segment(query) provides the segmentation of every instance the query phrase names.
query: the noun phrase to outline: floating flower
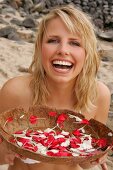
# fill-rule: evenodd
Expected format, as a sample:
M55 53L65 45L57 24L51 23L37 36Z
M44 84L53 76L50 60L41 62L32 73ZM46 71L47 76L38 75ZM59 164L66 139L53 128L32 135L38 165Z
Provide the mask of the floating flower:
M70 141L78 144L81 144L82 142L80 137L76 137L75 139L74 137L70 139Z
M53 135L49 135L46 143L47 143L48 147L55 139Z
M34 130L28 129L26 132L26 136L29 137L30 137L33 131Z
M79 148L80 146L72 141L70 143L71 148Z
M6 120L5 125L4 123L4 128L8 122L9 123L13 121L13 117L8 117Z
M23 134L23 131L21 130L17 131L16 130L15 134Z
M57 114L57 112L49 112L49 114L48 112L49 116L55 117Z
M95 145L95 143L100 147L102 148L107 146L107 140L104 138L100 138L102 139L92 139L92 141Z
M81 136L82 134L80 130L78 129L76 129L72 132L74 136Z
M48 151L47 154L49 156L53 156L62 157L60 156L64 157L68 156L72 156L72 154L68 152L60 151L56 153L52 152L53 151Z
M22 147L24 148L32 151L35 152L38 150L38 147L33 145L34 144L27 143Z
M24 145L30 141L30 139L25 137L26 138L19 138L18 141L22 143Z
M82 124L86 124L89 125L89 121L86 119L81 119L83 120L79 122Z
M33 136L32 139L34 141L37 143L40 143L45 146L45 139L37 136Z
M31 115L29 118L30 123L32 124L36 124L37 122L37 120L42 119L47 119L45 118L41 118L34 115Z
M9 142L14 143L18 142L17 141L15 138L11 138L10 137Z
M64 113L63 113L59 115L57 120L57 124L62 128L63 128L63 124L64 122L68 117L69 116Z
M5 120L8 122L12 122L13 121L13 117L10 117Z
M29 119L29 120L31 124L35 124L37 121L38 117L34 115L31 115Z

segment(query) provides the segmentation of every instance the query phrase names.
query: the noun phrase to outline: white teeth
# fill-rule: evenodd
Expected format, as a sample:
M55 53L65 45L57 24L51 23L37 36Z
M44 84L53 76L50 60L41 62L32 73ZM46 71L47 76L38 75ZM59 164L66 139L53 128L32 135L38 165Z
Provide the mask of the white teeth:
M54 64L63 65L67 66L71 66L73 64L71 62L58 60L54 60L53 63Z

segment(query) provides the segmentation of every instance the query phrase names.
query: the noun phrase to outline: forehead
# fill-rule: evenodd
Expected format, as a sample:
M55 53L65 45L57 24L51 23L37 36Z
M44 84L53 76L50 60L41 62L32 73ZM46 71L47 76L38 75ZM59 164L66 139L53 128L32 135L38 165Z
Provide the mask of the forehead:
M58 17L57 17L55 18L54 18L50 20L46 23L46 28L49 32L49 30L59 29L60 30L62 28L66 29L68 32L69 30L66 26L64 22Z
M76 28L76 26L74 24L70 27L68 26L66 24L60 17L55 17L57 18L54 18L50 20L46 23L45 32L46 35L51 34L62 34L63 36L63 33L66 33L72 36L72 35L75 36L80 37L79 33L77 33ZM70 28L72 27L73 25L73 28Z

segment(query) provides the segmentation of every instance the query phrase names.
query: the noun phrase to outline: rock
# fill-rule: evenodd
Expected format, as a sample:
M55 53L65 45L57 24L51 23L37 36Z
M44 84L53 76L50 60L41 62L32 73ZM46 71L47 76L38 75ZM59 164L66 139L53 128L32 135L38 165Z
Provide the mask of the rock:
M18 71L21 72L28 73L28 68L22 67L23 66L18 66Z
M3 70L0 68L0 72L6 79L8 77L7 73Z
M21 5L22 7L23 0L6 0L6 2L10 4L13 8L18 9Z
M107 56L103 56L102 59L102 61L107 62L109 61L109 58Z
M22 25L22 21L18 20L20 19L14 18L10 20L11 23L16 25L21 26Z
M33 0L35 5L36 4L37 4L45 0Z
M21 39L28 42L34 42L34 32L31 30L18 30L17 32L19 35L20 39Z
M5 0L0 0L0 3L3 3L4 1Z
M45 7L45 3L43 2L40 3L33 6L33 8L29 11L32 12L36 12L34 11L41 12L42 12Z
M19 41L21 40L18 33L16 32L12 32L8 35L8 39L12 40Z
M8 21L7 23L3 18L0 18L0 24L3 24L8 25Z
M104 40L109 41L113 41L113 31L109 30L111 31L104 31L98 30L96 33L98 37Z
M13 8L9 6L6 6L6 7L2 9L2 14L9 14L10 13L14 15L16 14L16 10Z
M31 0L24 0L24 7L25 11L30 11L30 10L33 6L33 1Z
M109 118L113 118L113 111L109 111L109 115L108 113Z
M34 28L36 25L34 19L33 20L30 16L28 19L27 17L24 21L23 19L22 26L23 26L27 28Z
M8 38L8 35L17 31L16 30L14 27L10 26L6 26L6 27L0 29L0 37L3 37Z

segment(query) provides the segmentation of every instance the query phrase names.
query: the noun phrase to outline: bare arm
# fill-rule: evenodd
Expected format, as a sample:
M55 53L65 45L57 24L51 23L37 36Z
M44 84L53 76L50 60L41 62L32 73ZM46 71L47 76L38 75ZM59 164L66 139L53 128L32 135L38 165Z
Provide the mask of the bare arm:
M26 98L29 98L28 97L28 96L26 97L26 93L27 89L26 84L26 78L22 77L17 77L19 78L14 78L6 82L0 91L0 113L1 113L10 109L17 107L22 107L26 108L28 104L28 102ZM15 157L15 154L7 148L6 144L4 143L6 142L2 142L0 145L0 164L4 164L8 163L9 164L13 164L13 161Z
M15 84L14 81L10 80L11 81L6 82L0 91L0 113L1 113L12 108L17 106L18 101L18 97L15 90L16 90ZM13 164L13 161L15 157L14 153L10 151L7 147L6 143L3 141L0 145L0 164L4 164L8 163L9 164Z
M94 119L99 121L104 124L106 124L108 118L108 114L110 106L111 95L109 90L108 87L103 84L104 83L99 83L98 92L99 95L98 98L97 108L95 112L95 116Z
M98 95L97 108L93 111L95 116L94 119L101 122L101 123L106 124L108 116L109 109L110 105L110 98L111 100L110 95L111 97L109 89L102 83L99 83L98 88ZM88 162L88 161L81 164L79 165L84 169L86 169L91 168L96 165L100 164L102 165L102 169L105 170L107 170L107 167L105 163L106 161L107 154L104 155L104 156L99 159L98 159L94 162L90 163L92 162Z

